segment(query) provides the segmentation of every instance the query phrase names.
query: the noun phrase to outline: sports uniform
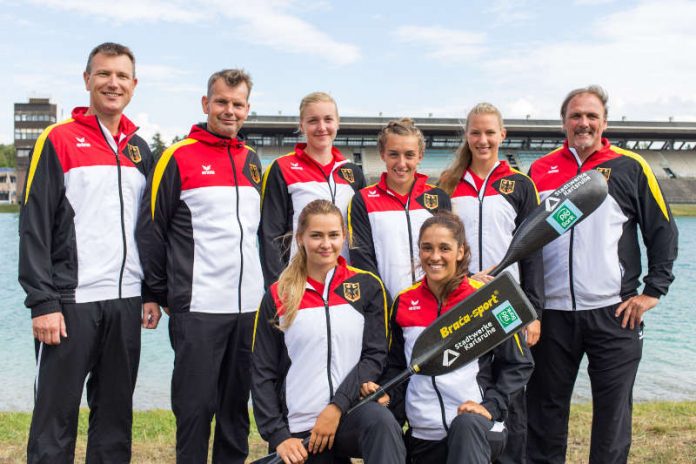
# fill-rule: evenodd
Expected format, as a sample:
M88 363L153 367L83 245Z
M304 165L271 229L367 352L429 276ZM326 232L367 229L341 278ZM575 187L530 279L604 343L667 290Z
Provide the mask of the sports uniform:
M296 249L296 244L290 240L292 233L296 228L300 212L310 202L317 199L325 199L330 201L342 211L345 220L349 203L355 192L365 186L365 179L359 167L345 159L337 148L332 148L333 162L326 166L321 166L305 152L306 143L296 144L294 151L275 160L265 171L263 181L261 224L259 231L259 238L262 256L262 265L266 288L276 281ZM341 256L348 257L347 242Z
M452 195L452 209L462 219L471 251L470 272L477 273L488 269L501 261L510 245L514 232L539 202L536 188L530 178L511 168L506 161L498 161L485 179L481 179L468 169L457 185ZM525 394L523 387L519 392L515 392L510 399L510 410L506 424L508 431L508 441L504 452L496 462L501 463L522 462L526 451L526 431L527 427ZM507 268L520 283L531 303L540 314L543 303L543 263L540 251Z
M172 383L172 406L177 419L177 462L204 462L207 454L211 420L215 414L216 424L213 452L213 462L243 462L248 452L248 410L250 355L254 313L263 294L262 276L257 245L260 200L261 170L258 156L239 139L222 137L208 131L205 124L193 126L188 137L166 150L159 160L149 181L140 215L138 237L147 282L160 304L171 309L170 336L175 355Z
M657 297L664 295L673 279L672 264L677 254L677 228L655 177L648 164L637 154L613 146L602 138L602 146L583 162L568 144L535 161L530 168L530 175L539 189L542 201L555 189L580 172L597 169L608 179L608 197L589 218L545 247L543 251L546 301L540 342L532 349L538 365L528 387L529 431L528 459L532 462L563 462L565 458L569 407L573 386L583 353L587 353L593 396L593 420L590 462L626 462L631 442L632 390L642 350L642 323L633 330L621 327L621 319L613 316L620 302L637 294L641 269L637 230L639 225L647 249L649 268L642 294Z
M252 386L255 417L259 432L273 450L287 438L307 436L321 411L331 402L343 412L332 452L326 451L319 456L311 455L310 462L331 462L333 452L339 456L363 456L368 463L404 463L405 453L400 428L388 409L373 403L365 405L349 415L344 414L358 402L361 383L376 380L386 364L388 344L386 298L382 282L373 274L346 266L344 258L339 257L338 265L327 274L324 284L308 279L296 316L289 328L282 330L277 327L284 319L283 305L278 293L278 284L274 283L264 297L256 317L253 354Z
M75 108L70 119L48 127L38 139L31 157L20 220L19 280L28 295L25 302L34 317L62 311L68 336L55 346L36 342L37 368L34 409L28 447L28 462L69 462L73 461L81 392L88 372L87 399L91 410L87 454L87 459L102 462L125 462L130 460L131 447L132 399L140 356L141 291L142 272L134 235L138 208L152 162L150 150L144 140L135 135L137 127L122 115L116 139L94 115L86 115L87 108Z
M440 210L450 210L450 198L445 192L427 183L427 176L416 173L414 182L408 195L400 195L387 187L386 173L382 173L380 182L360 190L352 199L348 213L348 226L351 239L350 256L352 265L377 274L383 279L390 299L400 291L416 282L422 275L422 271L417 267L418 245L417 241L420 228L424 221Z
M449 373L439 376L412 375L408 383L403 401L403 389L393 392L392 402L396 405L405 403L405 413L409 423L408 442L409 454L413 463L487 463L501 452L505 445L506 433L504 422L507 416L509 395L521 389L525 384L534 366L526 344L516 335L479 359ZM444 303L437 300L424 279L397 295L392 308L392 322L393 338L389 359L389 370L386 379L405 369L416 339L431 322L471 294L483 284L466 278L450 295ZM477 414L457 414L457 407L468 400L480 403L493 416L491 421Z

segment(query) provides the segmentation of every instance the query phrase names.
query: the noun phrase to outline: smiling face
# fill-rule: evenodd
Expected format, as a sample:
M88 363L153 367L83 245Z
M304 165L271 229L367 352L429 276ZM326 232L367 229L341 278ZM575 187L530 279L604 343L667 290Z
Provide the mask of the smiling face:
M488 174L498 159L498 153L499 147L506 135L506 130L502 128L498 115L491 113L483 113L481 114L472 114L467 121L466 139L472 155L471 164L472 170Z
M304 248L307 256L307 268L309 276L316 275L324 275L336 265L345 240L345 236L343 228L342 217L338 214L312 214L307 220L307 227L298 237L298 245Z
M458 262L464 259L465 255L465 245L458 245L453 233L446 227L441 225L435 224L422 231L421 238L419 244L419 256L422 267L426 275L428 285L434 292L438 292L456 275Z
M335 104L331 101L317 101L308 104L302 109L302 113L300 119L300 130L306 136L308 152L314 154L323 153L330 149L336 136L339 124L339 120Z
M234 87L230 87L222 78L215 81L211 88L210 96L202 96L202 103L203 112L207 115L207 120L208 130L220 136L233 138L236 137L239 131L246 120L249 113L250 106L248 102L249 90L246 83L243 82Z
M107 55L100 52L93 56L89 66L90 72L83 72L86 89L90 94L90 112L101 118L110 118L119 117L132 98L137 81L134 75L134 64L127 55Z
M568 103L565 116L563 123L563 128L567 136L569 146L575 148L583 161L593 153L602 147L602 142L601 140L603 132L607 127L607 123L605 115L605 109L601 101L596 95L589 93L581 93L572 98Z
M385 163L387 176L387 185L393 190L401 194L407 194L414 181L418 165L423 158L423 154L420 149L419 144L419 138L414 135L403 135L389 134L387 138L380 156Z

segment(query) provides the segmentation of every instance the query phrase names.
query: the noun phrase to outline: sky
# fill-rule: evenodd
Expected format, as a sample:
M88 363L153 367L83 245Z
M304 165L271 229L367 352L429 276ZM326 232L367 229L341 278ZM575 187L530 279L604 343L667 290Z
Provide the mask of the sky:
M13 143L13 104L34 97L48 97L59 106L58 120L69 117L72 108L89 104L82 77L89 51L100 42L111 41L127 44L136 54L136 72L139 82L126 114L140 126L140 135L148 140L158 131L166 140L188 133L192 124L205 120L200 103L209 74L224 68L242 67L252 75L251 110L260 115L296 115L301 97L315 90L327 91L336 99L341 115L358 116L463 117L474 104L487 100L500 108L506 118L558 119L560 103L570 89L598 83L609 91L609 119L696 121L696 0L572 0L564 1L504 0L473 1L447 0L420 2L364 0L338 1L312 0L0 0L0 109L0 143Z

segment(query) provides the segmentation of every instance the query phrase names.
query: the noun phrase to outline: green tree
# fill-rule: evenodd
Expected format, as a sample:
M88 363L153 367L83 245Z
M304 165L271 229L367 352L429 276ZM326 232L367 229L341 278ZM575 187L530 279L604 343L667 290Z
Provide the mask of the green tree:
M15 148L13 144L6 145L0 144L0 167L16 167L16 152Z
M155 161L158 160L167 147L159 132L156 132L153 136L150 145L151 150Z

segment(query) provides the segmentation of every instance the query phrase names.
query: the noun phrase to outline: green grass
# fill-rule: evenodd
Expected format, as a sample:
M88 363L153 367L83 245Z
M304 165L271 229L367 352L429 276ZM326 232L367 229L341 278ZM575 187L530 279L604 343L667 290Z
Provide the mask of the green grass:
M0 213L18 213L19 211L19 205L17 204L0 204Z
M670 204L670 207L674 216L696 216L696 204Z
M641 463L656 463L683 464L696 462L696 402L653 402L649 403L638 403L634 406L633 427L633 443L629 460L632 464ZM172 412L161 410L135 412L133 431L133 462L141 464L174 463L174 454L175 421ZM25 450L30 418L30 413L6 413L0 413L0 463L20 463L26 460ZM578 463L587 462L591 421L591 404L574 404L571 413L568 453L568 463ZM77 462L84 463L87 411L80 412L79 436L76 450ZM259 438L254 425L250 440L251 460L266 454L266 444Z

